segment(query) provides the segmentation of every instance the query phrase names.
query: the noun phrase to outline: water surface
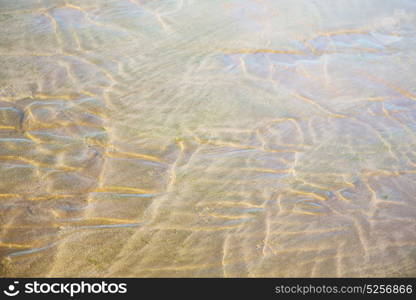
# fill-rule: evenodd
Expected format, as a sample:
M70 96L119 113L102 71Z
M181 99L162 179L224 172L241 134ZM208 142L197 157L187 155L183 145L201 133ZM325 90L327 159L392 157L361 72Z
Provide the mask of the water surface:
M228 0L81 0L0 0L0 275L5 276L261 277L370 276L416 276L416 2L409 0L318 0Z

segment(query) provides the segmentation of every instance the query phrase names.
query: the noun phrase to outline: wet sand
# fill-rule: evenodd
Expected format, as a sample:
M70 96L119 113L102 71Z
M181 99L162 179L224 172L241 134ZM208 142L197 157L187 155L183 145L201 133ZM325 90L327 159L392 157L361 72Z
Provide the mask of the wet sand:
M205 1L185 0L146 1L142 0L43 0L0 0L0 276L95 277L381 277L416 276L416 2L409 0L381 1L333 0L262 0Z

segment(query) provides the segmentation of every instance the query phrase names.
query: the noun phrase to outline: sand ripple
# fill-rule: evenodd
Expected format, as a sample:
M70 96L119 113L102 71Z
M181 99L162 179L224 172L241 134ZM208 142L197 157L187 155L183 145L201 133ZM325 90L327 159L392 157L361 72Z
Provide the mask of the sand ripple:
M259 277L324 276L416 276L416 270L416 112L416 102L414 50L416 46L416 5L412 0L383 1L268 1L215 1L69 0L17 0L0 2L0 275L5 276L169 276Z

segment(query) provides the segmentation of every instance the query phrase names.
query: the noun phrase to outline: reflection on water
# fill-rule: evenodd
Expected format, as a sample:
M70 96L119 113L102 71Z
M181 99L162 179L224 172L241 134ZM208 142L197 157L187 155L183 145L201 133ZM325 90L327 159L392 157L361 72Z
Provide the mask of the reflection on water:
M0 251L2 276L363 276L416 276L416 62L416 2L411 0L320 0L257 0L106 0L0 0Z

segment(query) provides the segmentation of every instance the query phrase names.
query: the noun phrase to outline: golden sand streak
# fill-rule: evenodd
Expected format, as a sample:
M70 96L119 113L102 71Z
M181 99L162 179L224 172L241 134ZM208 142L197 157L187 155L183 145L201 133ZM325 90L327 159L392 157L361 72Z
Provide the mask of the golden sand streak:
M372 97L360 98L356 98L352 100L360 102L362 101L365 102L363 101L378 102L383 102L387 100L389 98L382 96L378 96L380 97Z
M310 252L315 252L330 251L334 248L326 246L320 247L310 247L298 248L296 247L284 248L278 245L270 245L274 251L275 254L277 255L281 255L286 253L288 254Z
M279 123L287 121L291 122L296 128L298 132L301 137L301 141L302 146L306 146L304 145L303 145L305 138L304 139L304 134L298 121L294 118L280 118L278 119L274 119L267 123L269 128L273 123ZM301 146L300 144L299 146Z
M338 118L347 118L347 116L335 113L334 113L323 107L315 101L309 98L297 93L293 93L293 96L306 102L311 104L316 107L320 110L333 117Z
M45 201L50 200L65 199L72 198L80 195L55 195L51 196L47 196L37 197L32 197L27 200L34 201Z
M400 121L391 114L386 108L383 102L382 105L382 110L385 115L390 119L400 124L400 125L408 134L412 136L414 140L416 139L416 135L414 131L412 130L402 122Z
M167 185L166 190L170 192L175 184L177 177L176 172L176 168L183 155L185 150L185 146L183 141L181 140L177 141L176 140L176 145L177 145L180 151L176 159L173 163L170 169L169 175L170 179L168 184Z
M237 215L239 216L225 215L212 213L208 213L207 216L213 217L216 218L225 219L234 220L238 220L252 218L255 216L251 215Z
M382 84L397 92L403 96L409 99L416 101L416 95L405 89L383 79L379 77L369 73L363 71L363 75L364 75L371 80Z
M349 203L353 202L352 201L352 200L347 198L344 196L338 191L337 191L333 194L335 194L337 198Z
M102 27L112 29L117 28L117 30L120 30L124 32L128 32L129 31L120 26L113 24L113 26L109 25L105 23L101 23L96 21L92 19L91 18L87 11L83 10L80 6L72 5L74 4L64 3L66 4L61 7L64 7L76 10L83 14L83 16L87 22L96 26L100 28ZM77 39L78 39L76 36L74 37ZM81 47L78 48L81 49ZM79 40L78 43L79 45Z
M240 206L248 208L263 208L263 206L261 205L257 205L246 202L238 201L234 202L230 201L223 201L219 202L211 202L207 203L199 204L196 206L201 206L208 207L206 206L223 207L238 207Z
M365 126L374 132L375 134L388 151L390 153L391 157L397 161L399 161L399 159L397 155L393 150L391 143L388 142L383 136L380 132L371 125L361 121L354 117L353 119L364 126Z
M10 248L21 249L30 249L36 247L33 245L26 244L22 244L8 243L0 242L0 247Z
M6 193L4 194L0 194L0 198L12 198L19 197L22 195L16 194L10 194Z
M65 166L55 165L50 165L46 164L33 160L29 159L19 156L0 156L0 160L17 161L23 162L36 167L54 169L66 171L75 171L81 169L79 168Z
M41 131L51 129L57 129L67 127L85 127L97 129L103 129L103 127L102 126L91 123L82 122L76 121L78 122L62 122L58 121L55 123L50 123L35 121L39 123L40 124L34 124L27 128L25 128L26 130L35 131Z
M128 187L120 186L106 186L108 187L104 187L98 188L92 192L103 192L116 193L135 194L157 194L158 192L153 190L149 190L137 188Z
M106 154L108 157L117 158L134 158L151 161L161 163L163 163L162 159L154 156L143 154L131 152L124 152L117 149L110 145L107 146L111 149L115 149L113 151L111 150L107 151Z
M1 228L14 229L27 229L31 230L36 229L56 229L61 227L61 224L48 224L36 225L38 224L22 225L5 224L1 226L3 227Z
M287 190L292 193L298 194L301 195L308 196L314 198L318 200L325 201L327 200L327 198L321 195L316 194L316 193L311 192L307 192L291 189Z
M0 130L16 130L19 129L13 126L4 126L0 125Z
M142 221L131 219L107 218L108 217L91 217L93 218L88 218L80 220L69 220L65 222L63 222L63 224L67 224L79 226L86 226L91 225L89 226L99 225L103 225L132 224L136 224L141 222Z
M254 146L247 145L243 145L235 143L223 141L213 140L202 139L198 138L200 144L208 144L218 146L222 146L234 148L243 149L256 149L256 147Z
M316 212L308 211L300 210L302 211L297 210L293 210L292 213L293 214L305 215L318 216L325 214L324 212Z
M66 7L81 11L83 11L81 7L79 6L73 5L75 4L67 3L65 0L65 5Z

